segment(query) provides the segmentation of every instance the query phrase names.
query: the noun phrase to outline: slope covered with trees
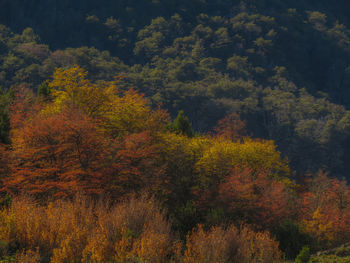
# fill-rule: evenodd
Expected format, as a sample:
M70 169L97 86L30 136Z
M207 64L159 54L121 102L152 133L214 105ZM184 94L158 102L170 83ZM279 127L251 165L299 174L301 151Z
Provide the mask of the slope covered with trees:
M92 81L87 78L88 73L79 66L66 69L57 68L51 80L41 86L37 95L25 88L14 90L9 111L11 129L9 135L10 145L3 144L0 149L1 179L1 191L11 195L30 194L38 203L25 197L16 198L13 204L7 195L3 200L0 221L3 244L2 253L16 257L39 257L42 262L56 262L87 261L86 257L96 258L97 262L108 260L131 262L135 259L151 258L160 263L171 259L177 262L189 262L206 261L231 262L233 257L242 258L243 262L279 262L281 257L294 258L305 244L313 250L332 247L350 241L350 188L345 181L329 177L322 171L304 176L302 182L298 184L292 179L293 172L290 168L288 160L281 155L273 141L251 138L244 134L245 124L237 115L230 115L219 122L213 134L194 134L188 120L181 111L174 122L169 122L169 114L160 108L151 109L148 99L136 91L122 89L120 77L110 81ZM155 219L149 218L143 223L133 215L130 224L142 224L144 230L118 224L108 212L121 205L121 200L143 207L143 202L158 202L169 222L164 222L166 228L155 232L155 236L147 237L154 230L146 227ZM57 213L62 213L76 225L65 225L53 231L60 239L51 240L47 229L54 227ZM43 229L34 227L40 215L48 218L47 225ZM105 247L98 243L103 234L112 235ZM99 218L110 218L111 222L103 222L116 228L106 230ZM151 194L153 199L142 201L147 197L134 196L134 192ZM109 198L106 208L95 202L102 198ZM155 255L149 249L160 246L164 253ZM23 209L37 211L24 216ZM87 221L81 222L73 216L83 216ZM85 236L92 231L96 231L96 237ZM136 213L133 207L123 213ZM151 210L151 214L157 217L158 210ZM74 229L74 234L67 235L68 229ZM75 198L81 198L75 203L68 203ZM83 194L88 197L77 197L77 193ZM219 235L222 240L217 244Z
M0 191L2 196L0 218L0 259L8 256L8 260L43 262L231 262L233 257L237 262L280 262L282 258L293 259L302 251L298 258L322 249L330 249L350 241L350 188L347 183L350 160L350 26L348 1L289 1L267 0L226 1L222 0L180 1L100 1L64 1L47 1L31 1L0 1L0 139ZM55 226L59 217L63 223ZM114 221L111 217L121 213Z
M25 85L36 90L41 83L52 75L56 67L67 67L77 64L89 71L91 79L110 80L116 73L124 75L122 87L136 89L146 94L156 106L159 102L175 117L179 110L184 110L196 131L203 132L210 131L218 120L231 113L239 113L247 123L249 135L275 140L282 153L290 159L292 167L300 173L309 170L314 172L323 167L340 178L347 175L350 154L347 149L349 144L349 94L347 88L350 84L349 53L350 34L347 13L349 6L345 0L331 4L327 1L308 2L282 1L196 1L176 3L171 1L144 1L140 4L120 1L105 1L104 5L88 1L84 7L78 2L43 2L40 9L29 8L30 1L25 5L3 1L3 22L21 34L13 34L8 27L1 26L1 63L0 84L5 92L12 86ZM13 13L20 14L21 20L14 19Z

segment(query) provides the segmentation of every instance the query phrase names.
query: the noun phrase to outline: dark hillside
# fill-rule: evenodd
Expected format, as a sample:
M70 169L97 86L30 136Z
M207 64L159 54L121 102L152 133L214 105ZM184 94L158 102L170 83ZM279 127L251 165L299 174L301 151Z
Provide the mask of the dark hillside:
M4 90L23 83L34 89L51 75L55 68L78 64L89 71L92 79L109 79L115 74L124 74L123 84L125 88L133 87L147 95L155 105L161 102L175 118L179 110L184 110L197 132L209 132L219 119L232 112L239 113L247 122L249 133L254 136L275 140L283 154L290 159L293 167L300 172L324 168L340 176L346 176L350 157L348 150L350 143L350 114L346 110L350 105L350 37L349 22L350 5L348 1L280 1L276 0L254 1L226 1L222 0L170 1L161 0L145 1L16 1L2 0L0 4L0 22L19 34L13 34L6 28L1 28L0 83Z

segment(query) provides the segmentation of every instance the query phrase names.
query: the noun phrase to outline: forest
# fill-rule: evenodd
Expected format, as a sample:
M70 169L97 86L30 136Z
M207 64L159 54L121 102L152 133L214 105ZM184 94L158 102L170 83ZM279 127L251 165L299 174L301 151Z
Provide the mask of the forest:
M177 262L192 263L346 262L350 261L350 130L350 1L211 0L79 1L33 1L1 0L0 5L0 262L51 262L55 263L86 262Z

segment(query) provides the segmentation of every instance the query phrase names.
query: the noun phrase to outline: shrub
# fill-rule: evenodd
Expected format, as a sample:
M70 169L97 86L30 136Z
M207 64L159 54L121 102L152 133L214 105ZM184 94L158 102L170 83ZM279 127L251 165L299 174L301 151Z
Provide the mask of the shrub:
M17 258L21 258L21 262L37 262L41 256L42 262L62 263L69 262L108 262L114 260L118 262L140 261L147 262L168 262L171 257L179 248L171 232L170 226L159 206L155 200L144 195L139 198L133 197L113 205L103 201L95 202L83 196L78 195L72 200L50 202L47 206L41 206L29 197L19 197L15 198L9 208L0 211L0 239L10 246L16 246L16 250L24 252L17 253Z
M308 263L310 259L310 248L306 246L304 246L297 257L294 262L297 263Z
M262 232L258 233L253 231L247 227L242 227L240 230L233 226L227 228L219 227L212 227L209 231L205 231L201 225L198 229L193 231L187 238L186 251L185 250L184 261L185 263L208 262L213 262L222 263L231 262L252 263L256 262L263 263L280 262L281 258L281 253L278 248L278 242L274 241L267 232Z

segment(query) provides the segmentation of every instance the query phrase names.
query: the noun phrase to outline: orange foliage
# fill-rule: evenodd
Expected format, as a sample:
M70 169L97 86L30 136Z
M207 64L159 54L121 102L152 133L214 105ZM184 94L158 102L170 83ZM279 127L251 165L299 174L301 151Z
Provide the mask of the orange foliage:
M101 171L104 160L106 140L96 125L91 119L74 108L70 108L65 110L59 114L48 116L43 114L39 114L26 122L24 126L18 129L12 139L13 143L12 161L12 175L4 182L7 189L12 191L23 190L28 193L36 195L69 195L77 191L83 190L89 192L100 192L99 185L102 176Z
M4 178L3 177L8 175L9 173L9 153L8 146L0 144L0 178Z
M281 253L278 247L278 242L274 241L267 232L257 233L246 227L242 227L240 230L233 226L231 226L226 229L219 227L214 227L208 231L205 231L201 225L197 229L187 236L187 240L184 261L186 263L195 263L199 262L208 263L212 262L223 263L229 262L252 263L265 263L281 262Z
M11 207L0 212L0 239L5 241L12 245L16 244L19 249L27 252L18 256L24 259L33 259L27 262L39 262L33 260L38 258L34 250L38 251L43 262L61 263L68 262L168 262L175 250L178 246L171 232L170 227L154 198L149 198L144 195L137 199L134 197L111 206L106 201L94 202L82 196L75 197L73 201L57 201L50 203L45 207L37 205L34 201L26 197L19 197L12 202Z
M101 81L97 83L93 83L87 79L88 72L78 66L67 69L57 69L52 80L49 84L52 93L53 103L47 106L46 112L58 112L68 105L72 105L84 113L98 121L106 134L114 138L119 138L127 134L138 133L147 130L151 131L160 130L162 126L164 127L169 118L168 114L164 111L160 110L152 111L148 104L148 100L141 94L131 89L125 91L117 89L118 78L113 81Z
M117 144L113 150L112 162L111 167L107 169L105 178L106 190L108 192L114 196L129 193L133 191L139 191L142 189L153 190L154 193L161 182L164 171L164 166L159 163L159 154L154 144L153 139L149 132L141 132L141 133L125 136L120 143Z
M25 251L21 251L23 252L17 254L15 258L15 263L40 263L41 261L39 252L36 250L29 250Z
M219 205L231 214L235 216L236 219L246 221L266 227L276 226L291 215L291 194L286 183L269 177L268 174L261 171L258 174L247 168L243 169L235 168L230 176L220 185L217 199L219 203Z
M11 105L10 110L10 120L11 130L13 134L17 129L18 129L22 127L26 121L33 117L37 113L39 108L35 101L35 99L34 95L29 89L23 88L19 88L14 91L15 93L15 97Z
M217 125L214 129L216 133L217 136L226 139L233 141L239 140L239 139L243 138L246 134L245 126L245 122L241 120L239 115L236 113L231 113L233 114L228 115L224 118L218 121Z
M305 230L313 235L321 242L329 243L327 245L334 245L350 241L350 189L345 180L341 180L334 178L329 178L326 173L320 171L307 182L308 189L301 194L301 207L299 216L305 227Z
M51 101L42 102L36 101L31 93L25 90L21 90L16 93L16 98L11 110L11 124L13 129L11 133L12 149L9 153L11 162L11 175L4 180L5 185L3 189L14 193L21 191L41 197L48 197L71 196L80 191L89 194L109 193L116 197L145 187L149 189L156 190L164 166L157 163L157 153L154 146L156 138L160 132L164 131L168 116L167 112L159 108L153 112L148 105L148 101L140 94L133 90L123 91L118 90L116 86L117 81L93 83L86 78L87 72L76 66L66 70L58 69L49 83L51 90Z

